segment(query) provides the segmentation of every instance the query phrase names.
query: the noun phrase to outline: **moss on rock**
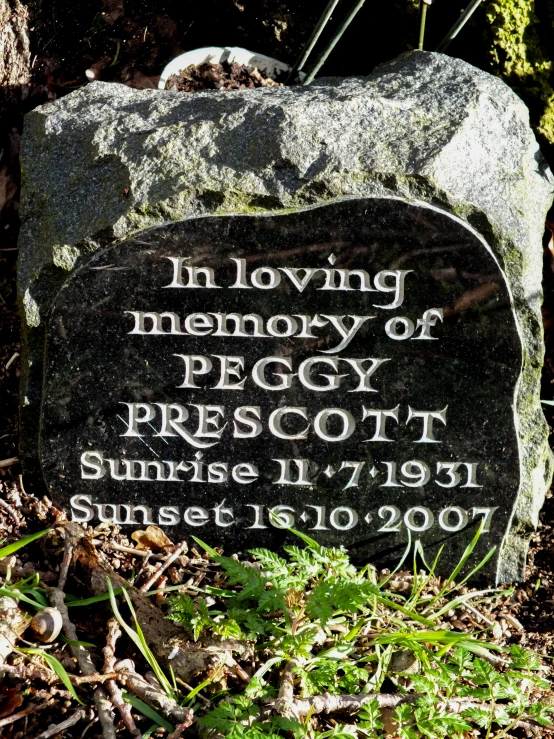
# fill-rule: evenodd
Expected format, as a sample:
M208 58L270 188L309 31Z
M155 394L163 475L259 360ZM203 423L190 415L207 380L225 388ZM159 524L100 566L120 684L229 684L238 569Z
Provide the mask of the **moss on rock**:
M530 107L532 122L536 131L548 148L554 153L554 44L552 40L554 32L554 0L546 0L539 8L535 0L494 0L486 6L486 17L490 27L492 38L491 59L494 71L502 77L526 103Z

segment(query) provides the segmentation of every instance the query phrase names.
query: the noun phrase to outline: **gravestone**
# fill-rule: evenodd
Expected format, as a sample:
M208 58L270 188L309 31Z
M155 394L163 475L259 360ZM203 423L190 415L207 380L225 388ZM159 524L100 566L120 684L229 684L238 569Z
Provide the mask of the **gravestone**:
M551 465L538 394L543 347L540 321L541 231L553 187L530 130L524 105L500 82L458 60L434 54L410 54L383 67L367 79L327 80L306 88L187 95L139 92L115 85L96 84L29 115L23 161L26 181L20 276L26 355L22 410L24 464L74 520L89 523L109 520L127 526L159 525L176 536L196 535L233 553L257 546L280 547L294 527L327 545L346 545L355 560L395 566L408 546L419 540L430 558L443 546L442 571L448 571L480 530L476 558L497 547L482 574L491 581L521 578L528 540L550 479Z

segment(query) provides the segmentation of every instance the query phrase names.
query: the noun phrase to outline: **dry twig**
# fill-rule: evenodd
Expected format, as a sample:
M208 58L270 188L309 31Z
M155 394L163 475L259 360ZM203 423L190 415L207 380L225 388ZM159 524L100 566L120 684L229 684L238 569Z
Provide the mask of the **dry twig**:
M188 715L185 721L181 723L176 726L174 731L168 735L167 739L178 739L184 731L192 725L194 721L193 712L192 710L188 709Z
M292 717L294 708L292 707L297 701L294 700L294 670L298 664L297 659L291 659L286 664L282 674L278 697L274 705L275 711L280 715L286 717Z
M123 660L115 664L115 669L125 677L127 689L149 705L158 710L169 719L178 724L186 722L188 715L188 710L183 708L158 687L150 683L135 671L133 663L129 660Z
M4 718L0 719L0 728L11 724L18 720L27 716L35 712L42 710L47 707L46 703L42 705L30 704L28 707L21 711L13 714Z
M349 715L356 715L365 703L375 700L380 709L394 709L399 705L416 703L421 696L417 693L403 694L384 694L378 693L354 695L333 695L326 693L303 699L292 699L288 716L300 720L309 715L322 714L329 714L337 712ZM437 710L457 714L469 709L478 708L485 708L490 710L490 704L465 698L453 698L437 704ZM531 718L525 715L515 726L519 728L526 728L540 726ZM267 706L272 706L275 711L279 712L280 695L276 700L267 702Z
M10 466L11 466L19 462L19 458L17 457L11 457L13 458L9 458L2 460L0 460L0 468L4 468Z
M73 543L68 531L64 532L64 552L59 575L58 588L61 592L64 590L68 574L73 555Z
M51 727L37 736L35 739L48 739L60 733L73 726L85 717L85 713L81 708L64 721Z
M7 512L12 518L16 524L20 524L20 519L18 514L16 510L6 501L0 498L0 507L7 511Z
M19 664L15 665L5 664L0 664L0 672L5 672L27 681L38 679L49 685L60 682L60 678L55 672L44 667L31 659L29 664ZM92 683L103 683L120 677L117 672L111 672L106 674L94 673L96 674L78 676L70 674L68 676L72 684L77 685ZM68 691L61 691L69 696L71 695Z
M113 703L119 712L126 727L132 736L141 739L141 733L134 722L129 704L124 701L123 695L121 690L115 679L109 679L106 684L108 690ZM108 633L106 639L106 644L103 650L104 658L104 672L107 674L114 673L116 661L115 651L117 641L122 632L116 619L113 617L108 620Z
M150 577L140 588L141 593L147 592L152 585L157 581L160 576L183 552L187 550L187 546L186 542L182 542L166 560L158 565L155 571Z

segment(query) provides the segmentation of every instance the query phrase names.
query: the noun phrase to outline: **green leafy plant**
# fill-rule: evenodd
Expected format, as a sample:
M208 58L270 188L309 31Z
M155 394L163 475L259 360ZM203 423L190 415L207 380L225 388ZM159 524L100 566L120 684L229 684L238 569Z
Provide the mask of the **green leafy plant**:
M461 591L455 581L469 560L480 532L476 534L450 578L440 581L434 575L437 559L424 575L414 568L408 592L401 594L395 588L395 574L380 582L374 567L353 567L344 548L324 548L305 535L297 532L307 546L284 546L286 558L265 549L251 549L252 563L221 555L202 541L195 539L221 567L226 579L225 588L206 587L195 597L183 594L169 596L169 618L182 625L194 640L233 638L250 644L252 652L251 677L242 685L212 676L189 694L189 706L200 690L210 690L210 711L196 703L201 729L230 739L355 737L383 737L391 732L400 739L460 739L476 728L485 739L498 739L520 723L549 726L552 709L537 698L551 686L541 676L538 656L515 646L508 650L486 640L486 634L458 632L443 618L450 610L463 607L472 597L475 603L492 601L507 591ZM408 666L397 665L400 656L408 656Z

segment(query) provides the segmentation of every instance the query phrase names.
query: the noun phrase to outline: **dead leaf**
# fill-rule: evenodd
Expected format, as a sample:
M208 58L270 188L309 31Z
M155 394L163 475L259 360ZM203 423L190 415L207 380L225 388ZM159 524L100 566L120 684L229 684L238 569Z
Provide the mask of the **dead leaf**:
M138 530L132 533L131 537L137 544L137 548L142 550L149 549L156 551L162 550L173 545L171 541L160 528L154 525L150 525L144 530Z
M7 166L3 166L0 170L0 212L4 207L13 197L17 191L17 186L12 177Z
M0 689L0 718L2 718L10 715L23 704L23 698L17 688L9 688L3 685Z

